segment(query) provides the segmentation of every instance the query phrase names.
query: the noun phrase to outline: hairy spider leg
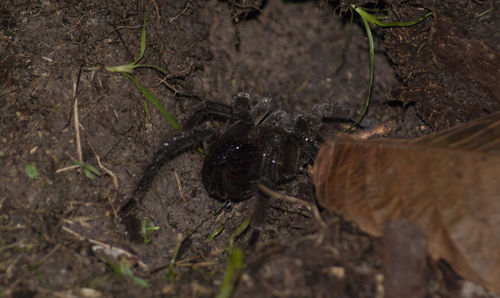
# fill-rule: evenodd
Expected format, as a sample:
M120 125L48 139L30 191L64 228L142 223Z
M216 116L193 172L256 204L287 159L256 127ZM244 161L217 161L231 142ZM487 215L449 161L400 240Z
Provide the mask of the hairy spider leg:
M256 127L257 131L255 136L261 139L262 146L261 153L261 158L258 183L263 185L271 189L276 189L278 185L283 183L293 176L298 162L299 154L299 148L294 144L289 142L290 138L285 130L278 126L266 124ZM253 229L249 241L250 246L256 243L259 238L262 231L264 230L267 206L269 205L269 197L257 190L253 192L254 199L253 202L253 209L251 217Z
M250 106L250 97L247 93L241 92L234 97L234 102L232 106L226 104L208 101L197 107L191 117L186 122L183 127L184 130L189 130L197 126L211 117L218 117L223 119L236 121L236 120L252 122L252 118L249 112Z
M130 197L126 199L126 201L120 209L120 213L124 214L130 211L135 206L140 203L145 194L150 187L154 179L165 162L189 150L194 148L204 141L216 135L217 133L214 129L205 127L194 129L187 132L176 134L165 142L160 150L156 152L152 161L146 169L138 185Z
M238 116L234 112L232 107L222 103L210 102L205 102L205 103L197 107L191 117L187 120L183 126L183 130L191 130L205 121L211 116L222 117L220 118L236 120Z
M319 149L319 144L317 143L322 142L321 137L315 132L311 132L311 128L309 124L301 114L294 119L295 123L293 128L290 134L291 138L295 141L300 148L310 159L312 162L315 159Z

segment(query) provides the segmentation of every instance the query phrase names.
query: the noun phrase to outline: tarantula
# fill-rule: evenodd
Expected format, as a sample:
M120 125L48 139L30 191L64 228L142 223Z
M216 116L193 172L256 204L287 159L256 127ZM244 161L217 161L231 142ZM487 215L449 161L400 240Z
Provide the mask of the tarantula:
M265 98L251 107L250 96L246 93L240 92L235 96L233 106L212 102L207 102L198 107L185 124L181 133L176 134L163 143L162 148L156 153L152 162L147 168L135 191L121 209L122 215L126 216L133 206L139 203L164 163L184 152L198 147L207 141L206 156L202 169L202 181L209 195L223 202L238 202L254 196L260 197L252 217L263 213L263 195L259 193L258 183L274 190L279 185L291 180L296 174L300 164L311 164L317 152L319 136L313 132L306 118L301 115L294 116L280 109L278 103L270 98ZM216 129L202 124L208 119L229 121L230 126L220 134ZM127 229L130 233L135 229L126 223Z

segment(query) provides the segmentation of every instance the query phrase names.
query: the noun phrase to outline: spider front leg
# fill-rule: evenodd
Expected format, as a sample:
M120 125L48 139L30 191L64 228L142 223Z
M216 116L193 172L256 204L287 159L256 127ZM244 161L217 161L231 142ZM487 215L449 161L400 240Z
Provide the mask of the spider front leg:
M311 124L301 115L297 115L294 120L294 125L292 131L290 132L290 136L299 147L303 153L307 155L311 162L314 161L315 158L319 149L319 144L322 140L318 133L311 128Z
M256 182L268 188L275 190L279 184L282 184L292 179L295 175L298 163L300 151L298 147L292 140L287 132L279 126L269 125L265 124L257 127L255 132L252 137L260 142L261 146L260 153L260 166L258 172L259 179ZM269 201L269 197L257 189L253 193L253 210L251 214L252 224L252 230L249 241L250 247L257 242L265 227L266 211Z
M189 150L194 149L206 140L216 135L216 131L211 128L203 127L174 135L162 144L162 148L155 154L152 161L146 169L140 181L134 191L129 195L125 197L125 202L121 207L119 211L121 217L125 223L126 228L132 239L136 239L138 235L139 223L132 211L136 206L141 204L142 199L151 186L152 183L163 165L168 161Z
M259 127L257 132L254 137L261 139L263 144L261 165L259 175L259 184L275 191L278 185L288 182L293 179L296 175L301 163L310 163L313 161L318 149L317 146L318 137L311 130L308 122L301 116L296 117L288 123L279 119L281 115L274 113L267 122L272 123L280 123L281 126L265 124ZM253 226L255 230L251 237L251 241L256 241L265 224L265 211L269 202L269 198L259 191L255 194L256 198L252 218L254 222ZM272 117L277 118L278 121L273 121ZM285 116L284 120L290 119Z
M189 130L197 126L208 118L213 117L221 118L225 120L232 120L234 121L239 120L252 122L251 116L249 112L250 106L250 97L247 93L241 92L233 98L233 106L227 105L226 104L208 101L197 107L191 117L186 122L183 127L185 130Z

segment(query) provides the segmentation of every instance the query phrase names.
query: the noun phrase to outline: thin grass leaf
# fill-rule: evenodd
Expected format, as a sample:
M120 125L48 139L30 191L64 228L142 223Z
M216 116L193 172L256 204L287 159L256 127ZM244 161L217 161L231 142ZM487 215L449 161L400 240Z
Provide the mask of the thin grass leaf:
M425 15L417 20L410 22L383 22L379 21L376 17L370 14L360 7L356 7L354 4L350 6L358 13L362 20L367 34L369 45L370 74L369 86L368 87L368 92L363 109L360 116L346 131L347 132L360 123L365 116L367 112L370 101L372 88L373 84L374 74L374 47L373 38L369 24L369 23L377 25L384 27L399 26L399 27L415 25L431 15L433 14L430 12Z
M369 45L369 51L370 73L370 77L369 81L368 92L363 109L360 116L347 130L348 131L352 130L351 129L359 124L365 116L367 112L370 101L373 82L374 76L374 47L373 38L370 27L367 20L362 16L360 15L364 25L367 34Z
M143 104L145 113L145 118L146 118L145 120L146 128L149 124L149 118L150 120L149 114L149 110L148 105L146 100L143 100Z
M150 286L145 280L136 276L134 276L131 278L132 280L135 284L144 288L149 288Z
M238 281L243 267L244 254L242 249L237 248L232 250L228 258L228 261L224 275L224 278L221 285L219 292L216 297L219 298L227 298L231 297L233 292L236 287Z
M144 280L138 277L136 277L131 269L131 264L127 259L123 258L118 265L117 268L114 268L116 274L124 276L132 280L135 284L145 288L149 288L149 284ZM113 263L115 262L110 262Z
M354 15L351 11L349 24L346 36L344 43L344 46L342 50L341 55L338 62L337 63L335 72L339 71L342 67L344 63L347 50L351 40L352 34L352 26L354 17Z
M116 66L106 66L105 69L110 72L127 73L132 73L136 67L136 65L135 65L131 63L131 64Z
M143 57L145 52L146 46L146 24L147 18L145 14L144 19L144 21L141 35L140 52L138 58L133 62L131 63L134 65L138 63Z
M83 167L94 174L98 176L102 176L101 175L100 171L95 168L95 167L90 164L86 163L85 164L84 162Z
M219 228L208 237L207 238L205 241L206 242L212 241L216 237L224 230L224 226L220 226Z
M154 69L158 71L164 75L168 75L168 74L167 70L161 67L155 65L145 64L138 64L134 66L137 68L149 68Z
M85 176L91 180L95 179L95 176L101 176L101 174L99 170L98 170L93 166L87 163L85 163L77 161L73 161L74 164L79 166L82 167L84 172Z
M151 237L152 233L160 229L160 227L158 226L156 226L152 223L150 221L149 225L146 220L142 220L144 221L141 221L141 234L143 238L145 244L149 244L151 241Z
M228 250L231 254L235 240L247 229L251 222L251 218L249 217L241 224L231 236L229 240L228 246Z
M383 22L381 21L371 14L370 14L360 7L356 7L355 5L352 5L352 7L362 18L367 20L369 23L384 27L404 27L411 26L417 24L425 19L431 15L432 15L432 11L426 14L422 17L414 21L406 22Z
M187 237L181 234L178 237L178 241L176 245L174 253L170 261L170 263L166 273L168 279L172 282L174 282L177 275L175 271L175 262L177 261L179 253L183 243L187 238Z
M143 58L146 48L146 30L147 18L145 14L142 30L141 37L140 50L138 58L133 62L129 64L125 65L115 66L105 66L106 70L113 72L119 72L131 81L138 87L141 92L160 112L163 116L170 124L174 129L178 130L180 129L180 125L175 119L156 98L153 94L132 75L134 69L143 67L146 68L151 68L156 70L160 72L164 75L167 75L168 73L165 69L155 65L137 64ZM145 103L146 115L148 115L147 106Z
M87 178L91 180L94 180L96 176L90 171L88 169L84 168L83 169L84 173Z
M132 75L128 73L123 73L124 76L134 83L145 97L159 110L162 115L176 131L180 129L180 125L175 119L166 109L156 97L143 85Z

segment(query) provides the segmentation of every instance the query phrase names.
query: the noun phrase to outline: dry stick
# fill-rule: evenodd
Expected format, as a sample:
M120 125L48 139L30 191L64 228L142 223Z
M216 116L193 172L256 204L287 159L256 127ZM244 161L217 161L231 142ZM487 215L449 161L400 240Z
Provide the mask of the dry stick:
M81 146L80 132L79 127L78 107L78 103L77 92L78 82L80 78L81 70L81 66L77 77L73 76L73 84L74 112L74 120L76 139L77 152L78 156L78 162L82 162L83 158Z
M25 245L26 239L21 239L23 240L16 241L16 242L5 245L2 245L0 248L0 252L14 248L21 248L24 243Z
M81 142L79 126L80 126L78 112L78 102L77 93L78 85L80 78L82 67L80 67L79 71L77 76L73 75L72 79L73 83L72 87L74 103L73 109L74 115L74 121L75 129L76 141L78 160L81 164L83 158L81 146ZM71 166L65 167L57 170L56 173L64 172L65 171L70 170L81 167L81 165L73 165Z
M154 5L157 17L157 26L159 29L160 25L160 21L161 19L160 15L160 11L157 1L153 0L152 0L153 4Z
M321 226L326 227L326 223L322 220L317 207L316 206L298 198L282 194L271 189L261 184L258 185L258 186L260 190L266 194L267 195L275 199L283 200L290 203L294 204L298 204L310 208L313 214L314 218L318 221Z
M100 168L106 172L106 173L112 177L114 186L116 191L113 197L114 198L108 197L109 203L113 213L115 219L118 218L117 210L114 206L114 202L115 202L118 195L119 187L118 179L116 174L102 165L99 155L94 152L97 161Z
M65 226L64 227L63 225L62 230L72 235L81 241L88 241L93 244L98 245L102 247L111 251L117 252L120 254L122 254L128 258L135 258L135 256L131 253L123 249L109 245L100 241L89 238L87 238L80 234L72 230ZM144 263L142 261L138 260L138 265L143 268L143 269L148 270L148 266Z
M356 140L366 140L373 136L384 136L390 133L396 126L396 122L394 121L387 121L380 123L373 127L366 129L361 130L354 133L349 134L345 133L340 133L336 135L339 137L343 137Z
M83 162L83 158L81 144L80 131L79 127L80 125L79 121L78 106L78 102L77 91L82 69L82 67L80 67L77 77L73 76L73 87L74 109L74 117L75 129L77 152L78 156L78 160L81 164ZM118 188L119 186L117 176L111 171L105 167L101 164L99 156L94 152L98 163L101 169L102 169L113 178L113 183L115 187L116 191L114 199L109 198L109 202L115 218L117 218L117 211L113 204L118 194ZM76 167L80 167L80 165L72 166L57 170L56 173L71 169Z
M182 187L179 175L175 170L174 173L177 183L179 192L181 197L184 202L186 202L185 197L183 195Z
M56 246L43 257L36 263L41 264L43 263L52 255L63 246L61 244L57 244Z
M172 78L184 76L191 72L192 71L193 63L193 61L187 68L178 72L174 74L167 75L163 78L160 80L158 84L165 84L165 86L176 94L182 94L182 92L176 89L175 86L172 85L167 82L167 80Z
M224 249L219 249L215 250L203 255L197 255L190 257L189 257L176 261L176 265L183 265L187 264L192 263L197 260L202 258L205 259L208 257L219 255L224 252L226 251L225 247Z
M173 17L169 19L169 23L173 22L174 21L179 17L186 12L190 5L192 1L190 0L185 7L180 13Z
M164 81L169 79L179 77L183 77L190 73L192 70L194 64L192 61L189 66L184 69L172 74L166 75L163 78L160 82L160 83L164 83Z
M56 173L59 173L70 170L81 167L80 165L74 165L70 166L58 169L57 171L56 169Z

